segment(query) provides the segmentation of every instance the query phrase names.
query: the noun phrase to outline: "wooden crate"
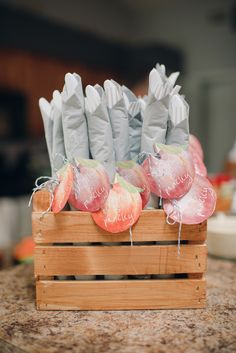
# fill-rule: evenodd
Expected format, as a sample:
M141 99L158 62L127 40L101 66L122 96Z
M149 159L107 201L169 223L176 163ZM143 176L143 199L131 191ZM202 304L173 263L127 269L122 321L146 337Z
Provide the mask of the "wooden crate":
M33 234L36 245L35 252L36 301L38 310L118 310L180 308L205 308L206 290L206 282L204 276L206 269L207 256L206 239L206 222L196 225L187 226L183 225L181 239L184 243L181 247L179 257L177 244L178 232L178 224L171 226L167 224L165 215L162 210L143 210L141 216L136 225L132 227L134 246L129 245L130 236L128 231L118 234L110 234L97 227L92 218L90 213L75 211L64 211L56 215L50 212L42 217L42 211L48 208L49 200L49 194L44 191L36 192L34 197L32 219ZM176 275L171 278L140 279L114 280L57 280L54 276L104 275L135 275ZM104 242L115 243L115 245L107 246L99 244ZM83 243L91 243L91 245L83 245ZM73 243L80 243L81 245L73 245ZM117 242L123 243L117 246Z

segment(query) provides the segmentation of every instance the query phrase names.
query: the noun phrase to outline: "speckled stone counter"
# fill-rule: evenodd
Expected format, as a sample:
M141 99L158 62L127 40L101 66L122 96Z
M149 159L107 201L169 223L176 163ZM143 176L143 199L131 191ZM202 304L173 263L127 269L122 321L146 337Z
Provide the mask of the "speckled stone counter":
M147 353L184 352L190 353L197 352L203 353L208 352L232 353L236 351L236 263L221 260L209 259L207 279L208 283L208 303L206 309L188 310L129 311L125 312L40 312L36 311L34 301L35 296L32 266L19 266L7 271L0 272L0 353L7 353L40 353L64 353L68 352L77 353L115 352L128 353L136 353L143 352Z

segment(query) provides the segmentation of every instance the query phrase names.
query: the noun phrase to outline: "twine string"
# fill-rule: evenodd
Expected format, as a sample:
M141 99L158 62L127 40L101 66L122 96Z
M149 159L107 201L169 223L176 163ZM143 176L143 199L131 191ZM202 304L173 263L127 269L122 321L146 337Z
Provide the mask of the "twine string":
M177 221L179 223L178 232L178 256L180 256L181 237L182 225L182 214L180 206L178 205L176 200L173 201L174 206L173 207L173 211L171 213L167 214L166 219L166 223L170 225L174 225ZM176 213L178 221L174 220L170 218L171 214L175 213L174 212Z
M35 182L35 186L33 189L28 205L28 207L30 207L32 203L33 197L37 191L44 189L46 189L49 191L50 195L50 203L48 208L44 211L42 213L40 217L40 221L42 219L44 215L48 213L51 209L53 203L54 197L54 190L55 186L59 184L59 180L55 178L46 176L41 176L37 178ZM40 184L39 185L40 180L44 180L42 179L47 179L47 180Z
M180 256L180 244L181 238L182 222L182 214L181 209L176 200L174 200L174 207L175 207L177 211L179 224L178 235L178 256Z
M57 176L56 177L52 176L53 177L45 176L41 176L36 179L35 184L35 188L34 186L28 205L29 208L31 206L33 197L37 191L41 190L42 189L46 189L49 191L50 195L50 203L48 207L45 211L42 212L40 219L51 210L54 199L54 190L57 185L59 185L60 182ZM53 157L53 170L56 174L62 167L58 169L56 168L55 167L55 161L56 157L60 157L62 159L63 165L70 162L67 158L60 153L56 153ZM72 168L77 170L76 166L72 163L71 162L72 167ZM45 178L46 180L40 184L40 181L44 180Z
M143 163L145 159L149 156L153 156L153 154L149 152L141 151L143 152L141 152L136 156L135 160L139 165Z
M132 227L131 225L129 229L130 239L130 245L133 246L133 236L132 231Z
M182 223L182 219L179 223L178 232L178 256L180 256L180 247L181 243L180 245L181 237Z
M173 225L177 222L176 221L170 218L170 217L172 213L171 211L171 213L166 215L166 223L169 225Z

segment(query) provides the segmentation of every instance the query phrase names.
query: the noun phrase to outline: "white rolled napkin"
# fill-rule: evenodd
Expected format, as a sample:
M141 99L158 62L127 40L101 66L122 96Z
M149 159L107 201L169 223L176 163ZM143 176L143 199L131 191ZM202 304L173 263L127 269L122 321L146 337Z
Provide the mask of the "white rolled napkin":
M52 149L53 147L53 121L51 117L51 104L43 97L39 99L39 106L42 117L44 128L46 142L49 158L50 163L51 167L51 171L53 171Z
M53 98L51 102L51 117L53 121L53 138L52 153L53 167L54 171L56 171L61 168L64 162L62 157L65 157L66 155L64 143L64 139L62 121L62 100L60 92L56 89L53 93Z
M95 84L94 87L96 89L102 99L104 96L104 92L103 87L98 84Z
M168 128L166 138L166 145L187 145L189 141L189 106L183 97L178 94L174 94L170 99L169 106L169 113Z
M141 151L148 152L153 152L153 143L161 143L165 144L166 140L166 136L168 124L168 111L170 98L174 95L178 93L181 87L176 85L174 86L177 79L179 75L179 72L172 73L168 78L166 75L166 71L164 65L157 64L155 68L150 72L149 79L149 83L148 96L145 100L146 106L144 110L144 118L142 132Z
M120 85L114 81L110 80L106 80L104 83L104 86L109 115L111 124L113 140L113 144L115 152L115 157L116 161L130 160L129 139L129 124L128 115L123 97L122 90Z
M141 147L141 143L142 121L142 106L141 99L139 99L134 95L132 91L127 88L126 86L122 86L123 96L124 102L128 113L129 127L129 140L130 158L133 159L140 153Z
M141 146L141 151L143 152L154 153L153 147L155 143L165 143L165 139L166 135L168 118L168 110L166 106L163 101L169 92L168 91L168 86L163 81L160 75L156 69L154 69L150 72L149 79L149 83L148 96L144 112L144 116L142 129Z
M143 96L145 97L139 97L138 100L140 104L141 108L141 116L143 122L144 112L146 108L146 104L147 106L146 100L147 96Z
M89 142L90 150L92 158L97 160L103 164L109 176L111 182L113 182L114 177L115 173L115 158L113 142L111 125L106 105L105 95L103 93L102 97L94 87L89 85L86 89L85 108L88 126Z
M85 158L89 158L89 150L88 135L87 122L85 117L84 106L84 98L81 79L79 75L75 74L67 73L65 76L65 83L62 94L62 120L64 137L66 156L69 160L71 160L76 157Z
M169 77L167 77L166 72L166 70L165 65L157 63L156 65L156 69L161 77L161 78L163 82L168 82L169 86L170 84L171 88L173 88L180 73L179 72L175 72L171 73Z
M132 102L129 107L128 111L129 121L129 137L130 153L131 159L135 159L140 152L141 150L141 140L142 128L143 120L142 122L141 104L139 100L135 101L137 102Z
M129 103L134 102L138 99L137 98L135 94L130 89L124 85L122 85L123 96L126 96L129 102ZM125 100L125 97L124 98Z

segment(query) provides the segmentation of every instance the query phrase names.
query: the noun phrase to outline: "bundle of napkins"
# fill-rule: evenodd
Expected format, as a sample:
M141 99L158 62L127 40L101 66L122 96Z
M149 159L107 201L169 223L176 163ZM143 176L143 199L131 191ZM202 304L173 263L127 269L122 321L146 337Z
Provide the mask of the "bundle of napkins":
M104 85L86 86L84 95L81 78L78 74L66 73L65 82L62 92L53 91L51 103L40 97L39 104L43 120L47 145L52 172L52 176L48 181L48 185L53 185L51 210L56 213L61 211L67 203L76 210L92 212L93 219L99 226L107 231L115 233L127 230L138 220L142 209L162 207L166 213L168 221L189 224L201 223L214 212L216 196L213 188L208 180L201 146L197 138L189 134L189 107L183 95L179 93L181 87L175 84L180 73L176 72L167 77L165 66L157 64L149 73L149 85L147 95L139 98L128 88L112 80L105 80Z

